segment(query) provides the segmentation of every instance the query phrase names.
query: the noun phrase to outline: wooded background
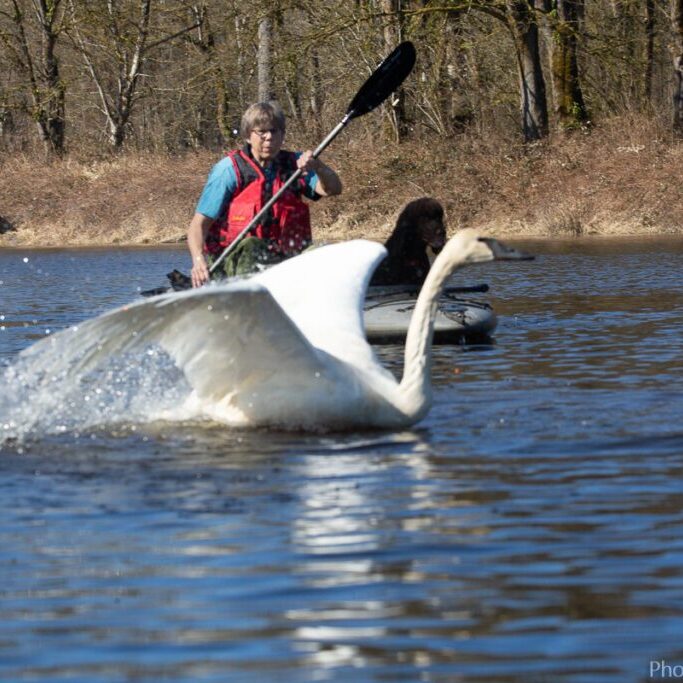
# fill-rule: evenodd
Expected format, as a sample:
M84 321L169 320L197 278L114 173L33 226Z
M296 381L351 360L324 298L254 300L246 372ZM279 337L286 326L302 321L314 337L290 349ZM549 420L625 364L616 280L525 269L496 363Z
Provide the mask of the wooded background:
M445 0L204 0L0 0L0 245L152 244L182 240L208 171L224 152L241 144L234 132L248 103L277 98L288 116L287 145L295 149L313 148L339 123L358 88L400 40L411 40L417 49L417 65L401 89L376 111L357 119L325 153L325 160L339 172L346 188L343 195L312 205L316 239L387 238L400 207L417 196L432 195L444 204L450 230L468 226L498 235L581 236L683 234L683 0L508 0L465 2Z
M302 131L314 142L339 122L358 87L400 40L413 40L418 52L417 66L402 90L383 107L381 116L365 117L360 124L393 141L447 139L466 131L536 141L557 130L585 128L608 117L638 112L658 119L674 139L683 137L683 0L510 0L461 2L452 0L205 0L0 0L0 150L4 153L42 149L54 157L72 153L102 155L125 149L175 153L189 149L230 147L243 110L252 101L276 98L287 113L290 129Z

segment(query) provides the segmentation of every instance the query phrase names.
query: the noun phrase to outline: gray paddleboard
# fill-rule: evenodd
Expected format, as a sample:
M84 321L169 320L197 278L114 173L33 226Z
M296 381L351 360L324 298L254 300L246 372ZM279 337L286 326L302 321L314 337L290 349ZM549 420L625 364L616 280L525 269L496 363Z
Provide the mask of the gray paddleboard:
M493 333L497 324L496 316L490 305L480 301L462 298L452 294L445 293L440 297L435 322L433 344L448 344L485 339ZM379 344L404 343L417 296L403 294L391 295L383 294L373 295L370 290L364 308L364 318L366 337L370 343Z

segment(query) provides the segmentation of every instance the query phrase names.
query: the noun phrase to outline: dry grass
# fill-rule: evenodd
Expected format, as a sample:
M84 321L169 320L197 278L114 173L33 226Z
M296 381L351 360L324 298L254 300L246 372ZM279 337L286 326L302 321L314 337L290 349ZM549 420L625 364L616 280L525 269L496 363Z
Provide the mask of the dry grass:
M45 166L35 159L23 157L8 159L0 165L0 172L5 180L0 188L0 213L17 229L0 237L0 245L41 245L45 246L158 243L181 240L184 235L193 207L212 159L208 152L202 159L197 155L181 157L126 156L116 160L87 162L75 161L70 159Z
M327 241L360 237L385 240L402 205L421 195L432 195L444 203L451 231L461 227L475 227L497 236L577 237L584 235L639 235L683 232L683 144L669 140L653 120L620 118L592 131L560 135L531 147L490 138L482 139L465 135L452 139L435 139L431 147L424 144L382 145L348 132L327 151L324 158L340 172L346 189L341 197L316 202L312 210L316 239ZM209 168L217 159L217 154L206 151L179 157L131 155L108 161L86 161L70 159L47 166L36 158L16 157L0 160L0 215L16 228L0 235L0 246L44 246L159 243L182 240Z

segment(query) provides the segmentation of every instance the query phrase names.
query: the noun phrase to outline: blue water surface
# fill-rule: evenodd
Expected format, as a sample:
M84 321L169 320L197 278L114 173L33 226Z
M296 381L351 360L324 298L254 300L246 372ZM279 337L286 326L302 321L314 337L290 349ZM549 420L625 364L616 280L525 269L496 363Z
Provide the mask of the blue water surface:
M183 378L156 358L125 359L100 394L126 418L107 423L105 410L73 397L62 407L57 387L51 404L31 404L21 413L30 428L0 446L0 681L140 682L274 681L596 683L661 680L667 668L683 665L683 418L681 339L683 332L683 239L522 243L539 256L533 263L487 264L456 275L461 283L488 282L499 325L492 344L436 348L434 358L435 405L425 420L408 431L332 434L231 430L214 423L145 421L133 417L151 399L170 400ZM188 258L180 249L0 251L0 373L10 373L19 352L36 340L135 298L139 290L162 284L167 270L186 267ZM0 384L0 427L25 396L20 382ZM398 376L402 368L401 347L385 346L377 353Z

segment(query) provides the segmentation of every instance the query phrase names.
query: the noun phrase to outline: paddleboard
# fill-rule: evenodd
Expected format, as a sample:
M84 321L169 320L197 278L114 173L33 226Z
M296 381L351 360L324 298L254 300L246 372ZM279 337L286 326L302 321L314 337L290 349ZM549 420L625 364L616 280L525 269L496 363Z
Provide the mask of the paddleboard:
M493 334L497 324L497 318L491 306L484 302L459 296L451 292L445 292L439 299L434 328L433 344L450 344L485 340ZM364 308L364 318L366 337L371 344L400 344L404 343L418 294L406 293L388 293L380 288L374 291L370 287Z

